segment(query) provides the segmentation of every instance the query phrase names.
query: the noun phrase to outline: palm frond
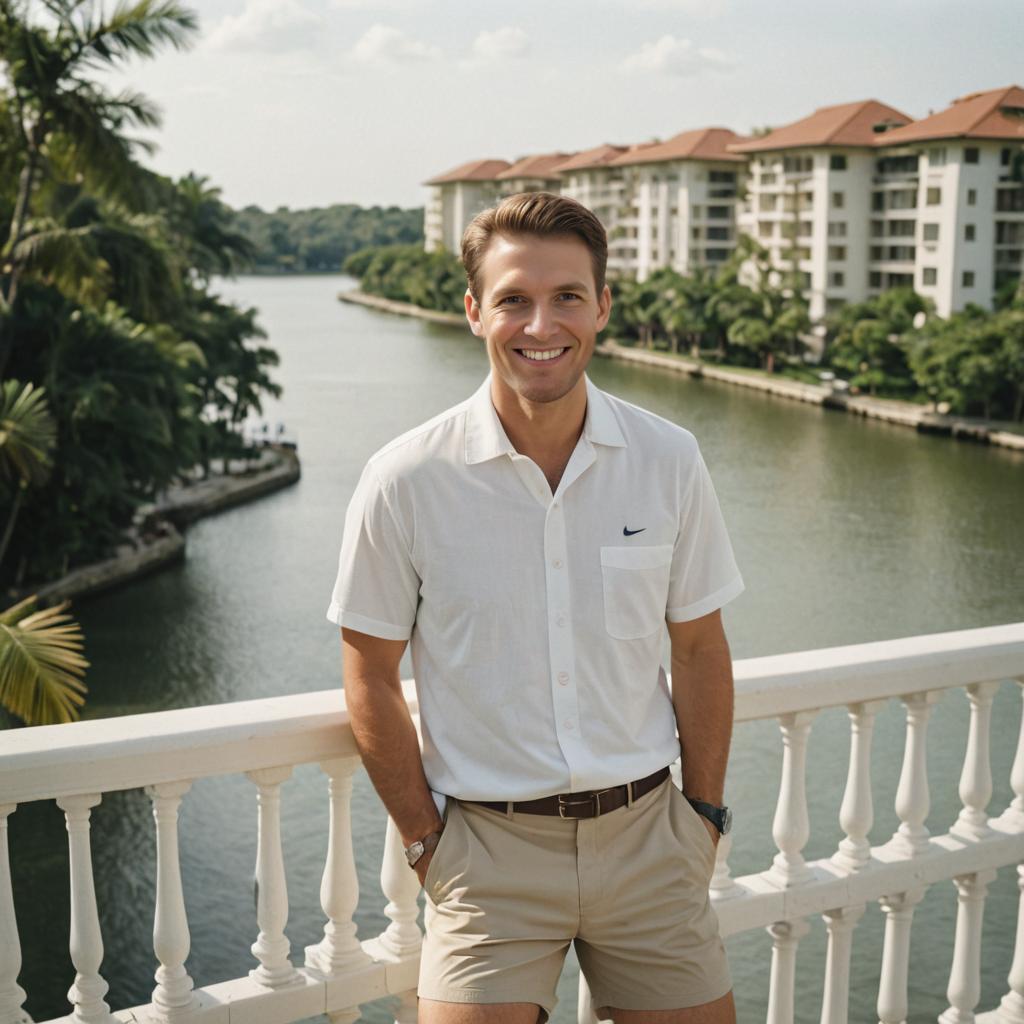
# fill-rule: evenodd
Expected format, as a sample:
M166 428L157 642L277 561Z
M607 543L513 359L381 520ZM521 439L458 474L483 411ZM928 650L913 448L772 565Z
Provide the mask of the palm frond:
M36 601L33 597L0 615L0 705L29 725L65 723L77 719L87 688L81 679L89 664L83 655L83 640L80 626L65 613L68 603L32 612ZM14 623L8 620L21 611L31 612Z
M198 30L198 20L192 11L170 0L137 0L133 3L123 0L105 20L101 12L96 20L89 19L83 27L81 52L85 59L111 64L120 59L138 55L152 58L159 46L168 44L180 50L189 45L190 39Z
M79 301L95 304L108 293L110 285L109 265L98 255L97 246L101 225L91 224L73 228L64 228L48 218L31 222L29 231L14 250L14 258L23 265L26 271L33 272L55 284L64 294Z
M30 485L41 485L48 477L51 465L50 453L56 444L56 423L49 410L43 389L36 387L30 382L23 385L19 380L11 379L3 382L0 392L0 476L6 479L15 476Z

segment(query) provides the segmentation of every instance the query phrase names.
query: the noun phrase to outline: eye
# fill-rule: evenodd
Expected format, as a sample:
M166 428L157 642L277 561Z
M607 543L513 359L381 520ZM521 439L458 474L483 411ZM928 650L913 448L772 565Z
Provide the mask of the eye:
M506 305L517 304L525 301L522 296L516 295L509 295L500 299L498 305Z
M581 301L581 296L575 293L569 292L564 292L559 294L558 298L561 300L574 300Z

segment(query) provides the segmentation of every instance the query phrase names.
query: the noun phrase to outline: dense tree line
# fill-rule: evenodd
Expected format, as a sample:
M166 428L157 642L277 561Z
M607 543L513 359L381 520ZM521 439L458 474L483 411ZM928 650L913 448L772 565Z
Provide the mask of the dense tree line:
M137 509L186 470L219 456L245 453L239 427L265 395L280 393L269 374L278 356L262 344L254 312L222 302L210 289L211 278L250 265L254 246L238 231L217 190L193 174L175 182L141 167L137 155L147 149L128 134L160 123L155 109L145 97L129 90L113 92L100 72L168 46L186 47L197 32L196 15L172 0L125 0L112 10L80 0L0 0L0 584L0 590L14 592L111 553L132 525ZM0 614L0 705L25 722L68 720L82 701L81 635L60 608L36 611L30 597Z
M294 211L284 207L272 212L265 212L256 206L247 206L235 214L236 228L252 242L255 250L254 268L259 272L271 273L292 272L338 272L351 254L371 246L423 242L423 210L380 207L365 208L350 204L338 204L329 207Z
M824 350L817 362L809 363L812 324L798 282L771 269L768 251L749 236L741 236L733 257L717 270L702 268L687 276L666 268L654 272L644 281L612 280L614 303L607 333L621 343L668 351L726 365L753 367L815 381L820 370L830 369L856 392L945 404L953 413L1024 421L1024 289L1004 290L1001 308L990 312L974 305L948 318L938 318L930 302L910 289L894 289L865 302L848 304L825 320ZM461 311L466 279L457 258L449 253L427 253L415 246L394 246L360 252L346 262L346 271L360 278L365 291L435 309Z

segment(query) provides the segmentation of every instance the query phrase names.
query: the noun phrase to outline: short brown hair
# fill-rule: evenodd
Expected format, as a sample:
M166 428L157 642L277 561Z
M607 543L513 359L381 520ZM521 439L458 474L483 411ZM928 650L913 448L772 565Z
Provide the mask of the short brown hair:
M542 237L576 235L590 251L594 279L598 294L604 289L608 247L606 231L600 220L586 207L571 198L547 192L523 192L506 197L495 206L482 211L467 227L462 237L461 254L470 293L478 301L480 296L480 266L493 235L532 235Z

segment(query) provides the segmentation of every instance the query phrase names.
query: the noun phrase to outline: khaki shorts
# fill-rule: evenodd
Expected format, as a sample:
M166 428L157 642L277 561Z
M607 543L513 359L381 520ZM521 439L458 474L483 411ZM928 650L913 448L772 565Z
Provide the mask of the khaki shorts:
M448 798L445 827L426 874L426 937L421 956L418 995L427 999L466 1003L533 1002L549 1016L556 1005L556 987L569 943L573 942L596 1007L650 1010L697 1006L725 995L732 988L728 966L708 888L715 857L714 845L701 819L670 779L631 804L592 819L575 820L537 814L508 814Z

